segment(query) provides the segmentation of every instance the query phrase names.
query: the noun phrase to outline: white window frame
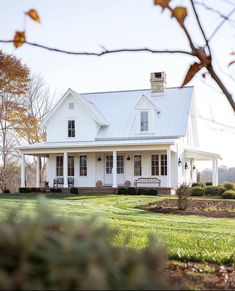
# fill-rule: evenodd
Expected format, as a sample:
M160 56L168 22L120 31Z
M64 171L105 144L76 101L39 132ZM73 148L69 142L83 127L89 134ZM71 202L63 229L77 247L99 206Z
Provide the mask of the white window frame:
M147 110L143 110L141 111L140 112L140 132L148 132L149 130L149 111Z

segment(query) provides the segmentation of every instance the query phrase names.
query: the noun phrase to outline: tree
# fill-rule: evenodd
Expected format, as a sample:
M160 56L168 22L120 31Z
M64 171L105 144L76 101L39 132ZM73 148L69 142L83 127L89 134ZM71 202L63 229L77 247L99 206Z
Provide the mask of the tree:
M181 6L173 6L175 5L173 0L152 0L155 5L161 7L163 11L168 11L173 19L174 18L184 33L188 41L189 47L184 50L165 50L146 48L125 48L109 50L101 46L102 50L99 52L77 51L72 51L55 48L40 44L41 43L33 43L27 40L25 31L17 31L13 40L0 40L0 42L7 43L13 43L16 48L25 44L56 52L73 55L96 56L102 56L106 54L110 54L124 52L147 52L159 54L184 54L192 57L192 63L186 75L182 86L186 85L197 73L203 69L205 70L202 74L202 76L210 75L211 77L219 87L230 104L233 110L235 111L235 103L231 93L221 79L214 65L215 58L211 46L211 41L224 24L229 21L231 16L235 11L235 6L231 2L232 8L227 15L223 15L220 11L218 11L211 6L207 6L205 3L192 0L185 2L189 5ZM214 29L213 33L208 38L203 28L202 22L198 13L196 5L200 5L209 10L217 14L222 20ZM191 21L196 21L196 25L199 30L204 44L197 45L197 40L194 40L194 35L192 35L185 24L185 20L188 16L188 11L190 5L193 13L190 17ZM40 23L40 19L38 13L34 8L25 13L25 18L27 16ZM229 64L235 63L234 61Z
M25 109L20 103L21 98L25 95L28 89L29 80L29 69L24 65L15 57L11 55L6 54L0 51L0 121L0 153L1 161L0 184L0 189L6 189L9 184L9 167L14 167L14 158L12 154L13 149L16 144L13 133L15 128L19 125L21 116L25 114Z

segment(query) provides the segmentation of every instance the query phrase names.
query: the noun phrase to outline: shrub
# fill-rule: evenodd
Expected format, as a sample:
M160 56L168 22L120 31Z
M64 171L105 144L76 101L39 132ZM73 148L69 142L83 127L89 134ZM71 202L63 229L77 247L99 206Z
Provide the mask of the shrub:
M222 194L225 190L225 188L220 186L207 186L209 187L205 187L205 195L212 196L218 196L222 195Z
M76 187L71 187L70 189L70 193L73 194L79 194L78 188Z
M136 195L137 193L136 194L136 189L132 187L126 189L126 193L129 195Z
M205 186L212 186L212 182L208 181L206 183L205 181Z
M147 191L149 190L142 188L137 188L137 195L147 195Z
M225 182L222 184L225 189L228 190L235 190L235 183L229 182Z
M151 189L151 188L147 190L147 194L145 195L149 195L152 196L150 195L156 196L158 193L159 192L155 189Z
M235 191L233 190L226 190L226 191L222 193L222 198L227 199L235 199Z
M116 237L119 233L108 228L107 225L101 224L97 217L89 220L67 221L50 216L49 210L45 211L40 211L36 218L26 218L19 221L17 219L18 215L12 216L6 221L0 221L0 246L1 250L0 271L0 290L160 290L171 289L172 286L166 286L166 282L169 280L165 272L167 256L165 250L157 244L153 236L149 241L149 245L144 249L139 250L135 249L115 247L110 241L115 241Z
M199 187L197 186L202 187L204 186L204 183L202 182L195 182L194 184L193 182L191 186L194 187Z
M190 200L189 201L190 191L190 187L186 184L185 183L181 185L180 186L176 191L176 194L178 197L177 203L178 209L182 210L186 210L189 206Z
M21 187L20 189L19 187L19 193L30 193L29 188L25 187Z
M7 194L11 193L9 189L5 189L4 188L3 193L5 194L9 193Z
M192 187L191 190L191 196L203 196L205 192L205 189L204 188L199 186L194 186L196 187Z
M55 193L61 193L62 191L62 189L60 188L52 188L51 187L50 192Z
M118 188L118 193L119 195L123 194L127 194L127 189L122 187L123 188Z

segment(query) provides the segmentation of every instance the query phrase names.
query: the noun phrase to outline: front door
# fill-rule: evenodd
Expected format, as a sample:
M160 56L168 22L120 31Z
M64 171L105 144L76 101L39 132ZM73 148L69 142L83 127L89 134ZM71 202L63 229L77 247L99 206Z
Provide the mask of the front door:
M113 165L113 156L111 155L106 155L105 157L105 161L104 165L105 169L104 168L105 175L104 184L108 186L112 186L113 182L113 177L112 173Z

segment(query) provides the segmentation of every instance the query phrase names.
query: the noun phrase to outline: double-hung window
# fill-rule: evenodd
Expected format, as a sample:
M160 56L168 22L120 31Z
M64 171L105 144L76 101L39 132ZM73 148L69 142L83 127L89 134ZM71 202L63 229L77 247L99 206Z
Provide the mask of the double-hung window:
M113 162L113 156L111 155L107 155L106 158L106 174L112 174Z
M149 124L147 123L149 123L148 116L148 111L141 111L141 115L140 117L141 121L140 124L140 128L141 132L145 132L148 131Z
M167 155L161 155L161 173L162 177L164 174L166 177L167 173Z
M56 159L56 176L58 177L62 177L63 175L63 156L57 156Z
M134 158L134 176L141 176L142 174L141 158L141 155L135 155Z
M75 137L75 120L68 120L68 137Z
M117 174L124 174L124 156L117 156Z
M72 176L73 178L74 174L74 156L68 156L68 176Z
M159 155L152 155L152 160L151 162L152 166L151 170L152 176L156 176L154 175L158 176L159 174Z
M80 156L80 176L87 176L87 156Z

